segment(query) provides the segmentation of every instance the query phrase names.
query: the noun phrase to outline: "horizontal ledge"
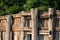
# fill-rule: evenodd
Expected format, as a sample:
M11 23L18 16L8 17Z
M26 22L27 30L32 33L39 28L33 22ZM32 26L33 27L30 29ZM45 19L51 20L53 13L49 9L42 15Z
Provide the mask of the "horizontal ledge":
M49 33L38 33L41 35L49 35Z
M1 26L0 27L0 31L6 31L6 28Z
M31 31L31 27L14 27L13 26L12 31L22 31L20 30L25 31Z
M49 33L39 33L39 35L49 35ZM33 34L30 32L26 33L29 34Z
M13 14L13 16L12 14L13 18L20 18L22 16L19 14Z
M23 13L20 15L25 16L31 16L31 13Z
M49 18L50 17L48 13L44 13L44 14L39 15L39 18Z
M58 16L56 17L60 19L60 15Z
M7 19L7 16L0 16L0 20L4 20Z
M56 27L56 31L59 32L60 32L60 27Z
M39 30L39 34L42 35L49 35L49 31L45 30L41 31L43 30ZM32 34L32 32L27 32L27 34Z
M47 30L39 30L39 34L44 35L48 35L49 33L49 31Z
M20 25L13 25L12 30L15 31L22 31L20 30L27 31L31 31L32 29L32 27L20 27ZM42 27L40 28L38 29L40 30L48 30L48 27Z
M39 29L44 30L48 30L48 27L42 27Z
M22 31L20 30L27 31L32 31L32 28L30 27L21 27L18 25L11 28L13 29L9 31ZM42 28L37 31L41 32L45 32L48 31L48 27L43 28L45 27L40 27ZM4 25L4 27L0 25L0 31L6 31L6 27ZM60 32L60 27L57 27L55 28L56 32ZM40 30L44 30L45 31L40 31Z

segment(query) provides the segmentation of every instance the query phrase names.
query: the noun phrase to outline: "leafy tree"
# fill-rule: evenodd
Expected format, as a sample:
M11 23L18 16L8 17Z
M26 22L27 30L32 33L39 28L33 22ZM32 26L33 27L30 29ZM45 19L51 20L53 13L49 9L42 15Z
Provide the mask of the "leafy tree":
M60 8L60 0L0 0L0 15L5 15L15 13L17 13L23 10L28 11L32 8L38 8L40 10L48 10L49 6L50 7L57 9L60 9L59 6Z

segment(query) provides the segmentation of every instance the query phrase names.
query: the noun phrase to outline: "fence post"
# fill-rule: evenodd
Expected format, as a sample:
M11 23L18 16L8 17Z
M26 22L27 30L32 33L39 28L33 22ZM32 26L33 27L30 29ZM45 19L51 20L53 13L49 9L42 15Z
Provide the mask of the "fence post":
M11 15L7 15L6 26L6 33L5 37L7 38L4 39L9 40L10 40L10 34L11 22Z
M37 16L38 12L37 14L37 9L31 9L31 13L32 25L32 40L37 40L38 36L37 35L37 20L38 16L37 18L38 14Z
M49 16L50 16L48 20L48 28L50 33L49 36L49 40L53 40L53 20L52 16L54 15L54 11L53 8L49 8Z
M21 16L21 28L24 27L24 18L25 17ZM24 40L24 32L25 31L21 30L21 40ZM20 13L25 13L23 11Z

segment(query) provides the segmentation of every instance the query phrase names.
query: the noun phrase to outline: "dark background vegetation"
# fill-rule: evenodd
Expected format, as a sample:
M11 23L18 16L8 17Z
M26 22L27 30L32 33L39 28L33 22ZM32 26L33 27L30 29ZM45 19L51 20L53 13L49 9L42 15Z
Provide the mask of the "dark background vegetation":
M0 0L0 15L4 15L17 13L23 10L28 11L32 8L38 8L40 10L48 10L48 8L52 8L60 10L60 0Z

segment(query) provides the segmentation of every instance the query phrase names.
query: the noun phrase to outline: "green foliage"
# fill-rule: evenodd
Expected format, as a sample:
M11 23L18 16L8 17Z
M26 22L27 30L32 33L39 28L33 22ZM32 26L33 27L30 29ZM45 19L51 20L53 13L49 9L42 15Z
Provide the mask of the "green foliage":
M23 10L28 11L32 8L38 8L40 10L48 10L48 8L53 7L51 8L60 9L59 6L60 8L60 0L0 0L0 15L7 15L8 14L17 13Z

